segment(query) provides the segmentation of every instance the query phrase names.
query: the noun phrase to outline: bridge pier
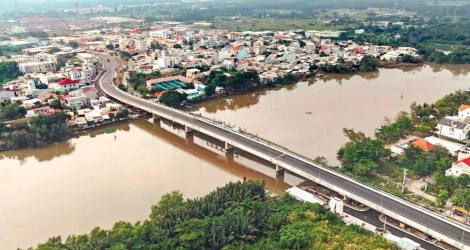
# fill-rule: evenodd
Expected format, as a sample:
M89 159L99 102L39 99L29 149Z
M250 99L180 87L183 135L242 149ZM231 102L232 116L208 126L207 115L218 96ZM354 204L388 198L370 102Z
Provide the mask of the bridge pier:
M226 142L223 144L225 144L225 148L224 146L225 152L228 152L233 151L234 147L234 146Z
M285 168L284 170L284 168L280 166L276 163L275 167L277 168L275 168L276 172L276 176L279 175L284 175Z
M188 134L192 133L194 130L186 125L184 126L185 130L185 133Z
M279 186L283 184L284 182L284 171L283 171L280 173L276 172L276 177L275 175L276 181L276 186Z
M159 122L161 118L161 117L155 114L152 114L153 121L156 122L158 121Z
M225 160L226 164L233 164L234 162L234 150L229 150L231 151L226 151L225 154Z
M194 137L193 133L186 133L186 145L188 146L194 144Z

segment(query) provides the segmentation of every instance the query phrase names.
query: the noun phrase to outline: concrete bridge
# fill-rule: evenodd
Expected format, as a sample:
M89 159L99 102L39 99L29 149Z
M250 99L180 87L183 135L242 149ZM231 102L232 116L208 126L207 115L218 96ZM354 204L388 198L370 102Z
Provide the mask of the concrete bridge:
M359 202L369 207L419 230L437 239L445 242L457 248L470 250L470 231L468 226L458 222L449 220L442 215L426 209L388 193L359 182L332 169L316 164L312 160L305 157L267 140L240 130L235 126L175 109L131 95L115 87L112 82L112 76L118 64L112 59L107 63L108 56L100 55L106 70L97 84L104 94L121 102L152 114L154 119L164 118L184 126L185 133L197 131L217 139L223 142L225 151L230 151L235 147L273 163L276 167L276 173L281 174L286 170L322 185L348 198Z

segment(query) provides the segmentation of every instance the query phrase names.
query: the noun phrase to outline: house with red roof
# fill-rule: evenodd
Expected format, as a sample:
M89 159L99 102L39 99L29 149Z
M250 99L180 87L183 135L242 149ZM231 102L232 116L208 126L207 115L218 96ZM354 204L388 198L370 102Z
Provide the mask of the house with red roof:
M78 89L80 86L80 80L73 80L69 78L67 78L60 80L58 83L57 91L62 92L70 91L72 89Z
M238 61L236 65L236 69L239 71L240 71L248 69L249 65L250 64L246 61Z
M436 146L434 145L422 138L417 138L419 139L414 140L411 144L416 147L417 147L425 151L429 151L433 149Z
M470 116L470 105L462 104L459 109L458 113L458 117L461 118L465 118L469 116Z
M138 53L138 51L136 46L131 46L127 48L127 52L131 55L139 54Z
M46 116L54 114L61 111L59 110L61 109L54 109L48 106L44 106L46 107L43 107L27 110L27 112L25 116L27 118L35 117L41 115L46 115Z
M188 61L183 61L181 62L181 66L185 68L191 68L200 67L202 66L202 62L199 60L186 60Z
M141 65L143 66L139 66L137 72L143 74L149 74L153 72L153 66L149 65Z
M470 158L464 158L453 163L451 168L447 169L445 173L446 176L452 176L457 177L461 175L462 174L470 174Z

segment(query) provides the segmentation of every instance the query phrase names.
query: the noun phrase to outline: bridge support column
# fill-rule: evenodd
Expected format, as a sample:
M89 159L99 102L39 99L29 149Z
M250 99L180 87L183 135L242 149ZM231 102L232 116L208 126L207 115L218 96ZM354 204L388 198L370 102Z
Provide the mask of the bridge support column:
M155 114L152 114L153 121L156 122L158 121L159 122L161 117Z
M193 133L186 133L186 145L189 145L187 146L194 144L194 137Z
M278 165L278 164L274 165L276 166L276 176L279 175L283 175L284 173L284 168Z
M193 132L193 129L187 126L187 125L183 126L185 127L185 133L188 134Z
M280 172L281 173L277 172L276 173L276 186L279 186L283 184L284 182L284 171Z
M228 152L233 151L234 147L234 146L226 142L225 143L225 148L224 146L225 152Z
M225 154L225 160L226 164L233 164L234 160L234 151L233 149L229 151L226 151Z

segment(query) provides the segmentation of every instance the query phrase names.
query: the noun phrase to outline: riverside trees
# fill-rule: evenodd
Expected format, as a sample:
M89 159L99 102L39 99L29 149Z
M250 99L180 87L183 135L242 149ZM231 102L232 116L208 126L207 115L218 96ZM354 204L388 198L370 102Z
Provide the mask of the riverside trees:
M290 196L284 196L279 199L268 199L265 189L265 184L257 181L247 181L243 182L230 183L201 198L189 200L184 200L181 193L175 192L164 195L158 203L153 208L149 219L144 221L133 224L121 221L116 223L109 231L97 227L88 234L68 236L64 243L60 236L51 238L46 242L38 245L37 250L62 249L217 249L233 250L238 249L297 249L301 248L316 249L369 249L371 245L376 249L397 249L385 239L374 235L358 226L353 225L345 226L338 217L317 204L302 204L295 201Z
M67 139L69 135L69 131L65 121L70 117L63 112L59 112L52 115L46 116L41 115L33 118L28 122L14 122L8 127L2 123L0 126L0 150L19 149L29 147L41 147L60 141Z

